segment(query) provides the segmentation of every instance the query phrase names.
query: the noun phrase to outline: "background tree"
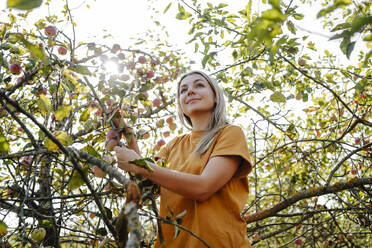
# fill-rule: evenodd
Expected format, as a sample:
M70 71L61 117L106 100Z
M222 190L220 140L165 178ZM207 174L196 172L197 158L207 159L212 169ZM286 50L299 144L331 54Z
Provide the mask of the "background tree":
M176 230L187 231L180 226L182 216L171 216L165 220L157 217L156 203L158 189L149 182L117 171L111 149L124 136L128 136L120 119L124 117L134 129L144 155L150 158L164 143L164 139L182 132L176 121L172 82L177 82L177 76L191 67L183 52L175 49L153 32L147 31L145 38L134 41L134 47L123 47L119 42L111 45L80 41L71 9L66 1L62 17L50 15L29 25L29 12L8 12L9 20L0 24L0 208L0 239L3 246L22 247L125 247L146 247L154 243L157 220L174 225ZM355 3L350 1L319 2L318 17L324 20L324 26L335 34L332 38L340 41L340 51L349 59L355 48L362 47L357 62L345 66L335 64L335 55L328 51L321 55L311 35L303 36L297 31L304 16L293 1L268 1L265 10L257 13L253 11L256 1L250 1L236 14L226 10L227 4L202 4L196 1L169 3L162 13L177 9L177 19L190 21L190 43L202 54L201 65L214 74L228 94L230 115L237 124L243 121L256 166L250 177L251 195L243 214L247 224L247 235L257 247L289 247L299 245L309 247L362 247L371 242L372 219L371 184L371 104L372 100L371 69L371 23L370 2ZM8 6L31 9L40 5L42 1L8 1ZM300 1L305 6L314 1Z

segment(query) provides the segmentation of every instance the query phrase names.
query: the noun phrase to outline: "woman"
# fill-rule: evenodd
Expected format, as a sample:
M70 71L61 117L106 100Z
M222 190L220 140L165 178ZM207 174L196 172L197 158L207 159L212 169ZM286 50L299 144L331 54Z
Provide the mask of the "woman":
M192 132L187 134L176 137L160 150L154 159L165 159L170 163L168 168L161 167L149 162L149 166L153 169L153 173L127 162L132 160L140 158L138 147L133 138L128 146L134 150L123 147L115 147L118 160L118 166L125 171L141 174L161 187L160 216L164 218L168 216L172 219L186 210L186 214L182 218L182 225L199 237L211 247L241 248L250 246L246 236L246 224L242 219L240 215L247 200L249 190L247 176L252 168L251 160L243 131L237 126L228 124L226 118L225 103L222 90L218 86L208 75L199 71L191 71L181 77L178 83L177 92L178 113L181 121ZM175 226L168 224L162 224L165 246L169 248L190 247L204 247L203 242L183 230L175 237ZM154 247L161 247L159 237Z

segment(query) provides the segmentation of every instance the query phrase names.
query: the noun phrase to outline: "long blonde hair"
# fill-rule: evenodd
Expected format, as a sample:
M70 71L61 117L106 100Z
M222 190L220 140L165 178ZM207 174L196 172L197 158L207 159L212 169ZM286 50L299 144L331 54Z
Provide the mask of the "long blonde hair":
M178 81L177 88L177 101L178 115L182 124L188 129L192 131L192 123L190 117L184 114L181 108L180 99L180 84L183 79L188 76L194 74L198 74L202 76L208 82L212 89L216 98L216 102L208 125L194 151L194 152L200 156L206 152L212 143L216 135L228 122L226 112L226 107L223 90L220 88L215 80L205 73L201 71L193 70L181 76L180 80Z

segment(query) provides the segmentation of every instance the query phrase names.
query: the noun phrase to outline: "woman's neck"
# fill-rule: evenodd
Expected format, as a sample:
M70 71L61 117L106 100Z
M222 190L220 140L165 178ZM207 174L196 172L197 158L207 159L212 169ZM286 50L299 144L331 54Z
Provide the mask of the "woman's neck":
M192 130L195 131L199 131L206 130L208 127L210 120L211 114L207 115L208 114L202 114L204 115L190 117L192 124Z

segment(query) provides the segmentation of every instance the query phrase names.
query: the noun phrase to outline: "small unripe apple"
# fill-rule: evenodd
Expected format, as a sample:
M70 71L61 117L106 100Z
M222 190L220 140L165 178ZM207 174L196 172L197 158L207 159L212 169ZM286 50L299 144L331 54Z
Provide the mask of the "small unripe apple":
M120 49L120 45L118 44L114 44L112 47L111 52L114 53L118 52Z
M46 235L46 230L42 227L36 229L32 232L31 237L33 241L38 242L44 239Z
M156 126L160 128L164 126L164 121L165 120L161 119L156 122Z
M14 75L18 75L20 74L22 69L20 65L15 63L11 64L9 68L10 72Z
M146 63L146 57L145 56L141 56L138 58L138 62L142 64Z
M161 147L161 146L165 145L165 141L163 139L159 139L161 140L158 140L156 145L157 147Z
M104 178L106 175L106 173L101 169L97 166L93 166L93 172L94 176L100 178Z
M66 55L67 51L67 49L66 48L61 46L61 47L58 48L58 53L61 55Z
M156 98L152 101L152 105L155 107L159 107L161 105L162 101L160 98Z
M299 58L298 60L298 64L301 66L305 66L306 64L306 60L302 58Z
M296 239L295 242L296 245L302 245L303 243L302 239Z
M125 58L125 54L124 53L120 53L117 55L120 60L124 60Z
M171 123L170 125L169 123L169 127L173 132L177 127L178 126L174 123Z
M53 37L56 35L56 29L55 27L50 25L50 26L45 27L44 32L46 36Z

